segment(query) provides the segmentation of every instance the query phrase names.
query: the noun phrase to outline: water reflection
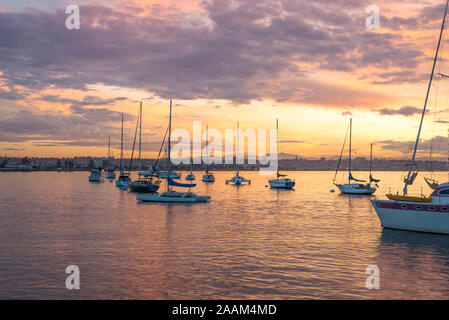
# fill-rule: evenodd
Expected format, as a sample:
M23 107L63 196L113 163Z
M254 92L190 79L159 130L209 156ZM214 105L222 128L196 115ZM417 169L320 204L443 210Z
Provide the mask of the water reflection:
M216 180L212 185L198 181L194 193L212 196L211 203L185 204L139 203L135 194L117 189L113 183L88 184L86 172L62 173L41 172L28 174L16 173L1 174L0 195L0 281L0 298L73 298L216 299L283 299L322 298L341 299L366 298L447 298L449 282L449 236L424 234L382 229L367 196L347 196L329 192L333 172L288 172L297 182L294 190L271 189L266 187L268 179L256 172L244 172L253 184L235 188L225 184L229 172L215 172ZM65 289L65 267L69 264L79 264L82 277L82 290L74 294ZM381 290L365 289L367 265L378 265L381 273ZM383 181L375 196L382 199L390 186L400 180L401 173L380 172L375 174Z

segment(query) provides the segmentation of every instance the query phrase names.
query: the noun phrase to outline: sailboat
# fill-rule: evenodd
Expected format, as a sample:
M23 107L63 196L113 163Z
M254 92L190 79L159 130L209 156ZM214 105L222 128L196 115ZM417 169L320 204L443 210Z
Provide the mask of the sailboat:
M191 181L192 181L196 179L193 173L192 172L191 170L190 174L187 175L185 179Z
M271 188L292 189L295 185L295 181L290 179L286 177L288 176L284 174L280 174L279 169L279 165L277 168L277 175L275 179L270 179L269 182ZM278 119L276 119L276 130L277 143L276 147L277 157L279 157L279 150L278 146L279 142L278 135Z
M131 180L129 174L124 172L123 161L123 114L122 112L121 125L121 149L120 168L120 175L117 181L116 182L116 187L120 188L125 190L128 189L128 185Z
M193 158L192 151L191 151L190 168L190 172L186 177L185 179L189 181L192 181L196 179L195 176L192 171L193 167ZM192 150L192 145L191 148Z
M373 178L372 173L372 161L373 149L373 145L371 142L370 149L370 162L369 167L370 165L370 173L369 177L370 183L376 183L376 188L377 186L378 188L377 183L380 182L380 179L377 179Z
M165 179L169 178L174 179L179 179L181 178L181 174L172 170L167 167L167 170L159 173L159 177ZM166 153L169 153L168 148L168 143L166 146Z
M113 159L111 157L111 153L110 149L111 149L110 141L110 137L109 136L108 145L108 159L110 163L108 164L110 165L108 169L107 170L106 178L110 180L114 180L116 177L115 170L112 163L111 163Z
M346 140L346 135L344 142L341 155L340 156L333 181L334 185L338 187L341 193L347 194L362 195L372 195L377 189L375 186L371 185L371 181L367 183L365 180L360 180L353 177L351 170L352 145L352 119L351 117L349 128L350 137L349 142L349 155L348 159L349 163L348 170L348 184L339 184L335 183L335 179L336 179L344 148ZM370 172L370 179L372 176ZM352 183L353 181L358 183Z
M231 179L230 180L226 180L225 183L228 184L230 183L235 185L237 186L241 185L245 183L251 184L251 180L248 180L246 179L242 176L240 176L239 171L239 167L237 167L236 175ZM237 144L236 151L236 162L239 150L239 123L237 123L237 133L236 146Z
M142 101L140 104L139 116L138 120L139 126L139 148L138 171L139 179L129 184L130 191L133 192L142 193L155 192L159 189L160 185L160 180L158 179L153 182L153 177L142 177L141 172L141 151L142 129L142 119L143 115L142 110ZM134 143L133 145L133 153L134 151Z
M438 42L431 72L426 96L411 160L407 176L404 180L403 194L386 194L388 200L370 200L378 216L382 226L386 228L435 233L449 234L449 182L439 184L429 197L422 196L412 196L408 195L408 186L413 183L418 173L415 167L416 166L415 159L423 123L426 112L427 104L437 61L445 25L449 1L447 0L444 13Z
M194 193L190 192L191 188L196 186L196 184L185 184L179 183L175 181L169 176L165 178L167 181L167 191L161 194L143 194L137 195L136 199L140 201L147 202L158 202L181 203L191 203L206 202L210 201L211 197L209 196L199 196ZM171 158L170 160L171 144L171 130L172 108L172 100L170 100L170 111L168 132L167 153L167 172L170 172ZM188 192L178 192L170 189L170 187L177 187L188 188Z
M102 182L103 180L103 178L101 170L98 168L93 168L89 177L89 182Z
M208 168L208 162L206 162L206 166L205 173L203 176L202 181L205 182L209 183L210 182L215 182L215 177L212 171L211 173ZM208 124L206 127L206 147L207 149L208 141Z

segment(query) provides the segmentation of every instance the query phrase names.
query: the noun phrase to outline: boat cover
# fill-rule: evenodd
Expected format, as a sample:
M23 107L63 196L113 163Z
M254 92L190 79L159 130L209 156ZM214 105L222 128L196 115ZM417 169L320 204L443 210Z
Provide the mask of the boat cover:
M194 187L197 185L195 184L187 184L179 183L175 181L171 178L167 178L168 184L171 186L185 187L186 188Z

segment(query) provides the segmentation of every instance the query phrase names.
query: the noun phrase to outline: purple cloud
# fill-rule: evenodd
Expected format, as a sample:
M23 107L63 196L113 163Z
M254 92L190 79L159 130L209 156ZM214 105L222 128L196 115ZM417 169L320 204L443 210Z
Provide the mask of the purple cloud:
M414 106L404 106L398 109L393 109L385 108L378 110L374 110L377 111L379 114L384 115L400 115L408 117L417 114L422 114L422 108L412 107Z
M63 26L66 16L63 10L47 12L30 9L22 13L0 13L0 69L11 87L22 86L38 90L50 86L83 89L89 84L97 83L143 89L164 98L193 99L225 99L238 103L264 99L321 104L330 103L316 98L329 89L325 84L319 85L307 77L308 72L319 70L353 71L361 67L386 68L390 66L408 69L415 68L422 59L422 52L396 34L367 32L364 27L364 11L357 15L350 12L355 8L364 8L369 1L338 1L319 3L307 1L285 1L275 4L269 0L255 2L215 0L201 3L205 12L194 19L188 18L180 11L155 7L149 16L140 16L130 10L120 11L101 6L80 6L82 25L80 30L70 31ZM341 88L343 98L335 103L344 105L353 102L356 91ZM316 67L298 67L302 63L310 63Z

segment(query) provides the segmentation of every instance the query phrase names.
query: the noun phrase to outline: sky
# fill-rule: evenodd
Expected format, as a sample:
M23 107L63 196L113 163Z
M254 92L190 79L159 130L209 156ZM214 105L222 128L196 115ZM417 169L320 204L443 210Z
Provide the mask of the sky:
M143 100L143 148L145 157L153 157L157 154L168 120L169 99L173 99L173 127L191 131L195 120L220 131L235 128L238 121L242 129L273 129L279 118L280 153L310 158L335 156L340 153L349 118L353 119L353 156L369 156L370 143L374 143L374 157L407 158L416 135L444 10L444 1L430 0L423 1L305 0L213 0L195 1L119 0L105 1L83 0L0 0L0 155L49 157L106 156L110 136L114 155L119 154L121 112L125 117L125 140L126 154L130 153L139 105ZM449 79L436 76L432 87L419 150L419 157L428 157L431 149L433 156L446 159L449 147ZM68 15L64 11L69 4L80 7L80 30L68 30L65 25ZM380 28L372 30L365 26L368 5L377 5L380 11ZM447 59L448 44L445 33L436 72L449 75Z

